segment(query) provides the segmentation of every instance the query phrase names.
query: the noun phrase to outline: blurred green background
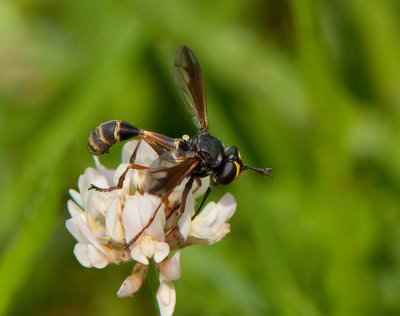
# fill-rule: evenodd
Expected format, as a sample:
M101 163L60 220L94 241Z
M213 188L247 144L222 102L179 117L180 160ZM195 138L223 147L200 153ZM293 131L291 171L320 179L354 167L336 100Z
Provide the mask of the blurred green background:
M119 299L116 295L119 286L132 269L131 263L99 270L82 268L72 254L75 241L66 230L68 188L76 188L78 177L93 161L86 148L88 133L100 122L111 119L122 119L140 127L177 137L185 133L193 135L196 130L174 86L172 72L173 55L178 44L187 44L196 54L202 67L208 98L210 132L225 142L240 147L245 164L274 168L274 179L266 179L250 171L230 186L217 188L209 200L216 200L226 191L233 193L239 205L231 223L232 232L217 245L192 247L182 250L182 278L175 282L177 293L176 315L260 315L400 315L400 2L395 0L367 1L295 1L260 0L238 1L160 1L5 0L0 5L0 315L158 315L150 289L145 286L133 298ZM110 168L118 165L122 144L117 144L102 161Z

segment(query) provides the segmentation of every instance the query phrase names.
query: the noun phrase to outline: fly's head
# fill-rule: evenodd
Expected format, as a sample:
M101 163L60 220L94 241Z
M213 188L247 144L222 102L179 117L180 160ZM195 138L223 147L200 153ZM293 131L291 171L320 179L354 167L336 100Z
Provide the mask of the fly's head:
M230 183L237 179L243 172L245 170L253 170L258 172L265 176L272 176L268 173L273 169L267 168L257 168L243 165L239 149L235 146L231 146L226 148L224 153L224 157L220 166L215 173L214 180L215 184L221 184L225 185Z

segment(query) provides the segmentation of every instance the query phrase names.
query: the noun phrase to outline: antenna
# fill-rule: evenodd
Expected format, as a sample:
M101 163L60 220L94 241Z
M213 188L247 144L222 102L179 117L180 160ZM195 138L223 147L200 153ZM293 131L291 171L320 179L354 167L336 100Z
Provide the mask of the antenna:
M264 176L272 177L273 176L269 173L273 170L270 168L257 168L249 166L243 166L243 169L246 170L253 170L263 175Z

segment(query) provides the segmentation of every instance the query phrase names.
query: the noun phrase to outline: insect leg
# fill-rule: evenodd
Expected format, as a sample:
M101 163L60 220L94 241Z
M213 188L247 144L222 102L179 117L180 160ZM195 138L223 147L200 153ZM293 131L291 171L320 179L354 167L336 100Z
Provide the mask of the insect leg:
M140 138L137 143L133 152L130 158L130 164L121 175L116 186L114 186L107 188L100 188L92 184L91 183L91 187L87 190L94 190L102 192L108 192L112 191L116 189L121 189L127 173L130 169L145 170L149 168L147 167L146 167L134 164L139 147L142 140L142 138ZM159 148L155 143L154 146L158 147Z
M134 163L138 149L140 145L141 140L140 138L130 158L130 164L121 175L118 181L118 182L117 186L113 186L108 188L100 188L92 184L88 190L95 190L101 192L108 192L113 191L113 190L122 188L127 172L131 169L135 169L144 170L148 168L146 167L135 165Z
M199 177L195 177L194 181L196 182L197 186L192 192L193 194L201 188L202 183L200 178ZM167 219L167 220L176 213L177 208L173 210L168 214Z
M141 138L142 139L151 146L154 151L159 155L161 155L165 150L158 145L153 141L149 139Z
M158 144L168 148L171 144L175 144L180 140L171 138L160 134L144 131L140 138L130 158L130 164L122 174L119 179L118 185L107 188L100 188L92 184L89 190L94 190L102 192L108 192L112 191L116 189L121 189L123 185L123 182L126 176L127 172L131 169L143 170L147 170L149 168L134 164L136 157L138 149L142 140L146 141L159 155L165 151L165 150L161 148Z
M193 191L194 194L197 190L199 190L202 184L202 183L200 179L201 178L196 177L195 179L197 186Z
M207 198L211 192L212 188L211 184L207 189L204 196L202 201L199 207L195 213L192 218L193 218L198 215L204 204Z
M135 162L137 153L142 140L142 138L139 138L138 142L130 158L130 161L131 165L127 167L123 174L119 177L118 185L114 187L115 189L122 188L127 172L131 169L143 170L147 170L149 168L144 166L136 165ZM155 151L160 150L164 151L163 150L153 142L149 143L149 141L146 141Z
M136 157L138 149L142 140L142 138L139 138L138 143L137 143L133 152L130 158L130 163L133 164L134 164Z
M191 189L195 178L193 177L195 176L191 176L186 184L182 193L181 202L178 215L177 218L174 223L169 229L166 233L166 237L167 236L173 231L177 224L179 220L182 216L185 210L186 205L187 197Z
M92 184L91 185L88 189L89 190L95 190L101 192L110 192L117 189L121 189L123 187L123 183L125 179L127 172L131 169L143 170L147 170L149 167L142 166L134 164L130 164L121 175L116 186L114 186L107 188L100 188Z

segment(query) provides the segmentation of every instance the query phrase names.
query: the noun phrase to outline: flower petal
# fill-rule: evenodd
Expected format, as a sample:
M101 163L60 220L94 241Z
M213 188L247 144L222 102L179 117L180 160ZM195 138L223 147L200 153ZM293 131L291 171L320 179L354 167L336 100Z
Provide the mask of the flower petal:
M210 184L210 178L209 176L207 177L201 178L201 184L199 188L196 182L195 183L192 190L194 199L196 199L199 197L203 197L203 196L205 193Z
M207 239L209 243L214 243L218 241L226 235L230 230L230 226L225 222L230 219L234 213L236 208L236 202L231 194L227 193L220 199L218 203L211 202L207 204L202 212L197 216L194 219L191 223L190 231L189 235L201 239Z
M160 199L155 196L148 194L141 195L135 192L135 196L131 196L126 199L122 215L122 222L125 232L126 241L132 240L143 228L148 222L160 203ZM145 231L146 234L150 236L155 240L164 241L165 237L164 231L165 221L164 205L161 205L152 223Z
M79 193L75 190L71 189L70 188L69 193L71 197L74 201L79 207L83 207L83 201L82 201L80 193Z
M183 212L182 216L178 222L178 224L180 232L184 239L188 237L190 230L191 223L191 219L194 214L195 210L194 209L194 201L193 196L190 192L187 197L184 213Z
M117 183L113 183L113 178L114 170L110 169L108 169L104 166L101 163L98 156L93 156L94 161L96 166L97 172L105 177L109 185L113 185Z
M209 236L208 239L209 244L213 244L221 240L227 234L230 232L230 227L229 223L224 223L220 228Z
M155 252L156 248L156 247L155 243L150 236L144 236L140 241L139 246L140 251L141 249L142 254L148 258L154 257L153 256Z
M78 221L79 215L78 215L66 220L66 228L77 241L80 242L88 243L88 239L86 238L84 233L82 233L81 228L81 224L79 220ZM83 222L82 218L81 221L82 222Z
M121 297L131 296L132 295L139 290L144 280L147 273L147 266L143 265L140 263L136 263L136 264L132 272L132 274L125 279L117 293L118 296Z
M105 246L99 242L99 241L85 224L80 216L75 216L72 218L67 220L66 222L66 226L67 228L77 241L80 242L89 244L93 244L96 248L106 256L107 256L107 253L105 249Z
M234 198L231 193L226 193L218 202L218 215L221 216L222 220L225 222L230 219L233 215L236 209L237 204Z
M140 289L141 286L143 281L140 277L134 274L126 278L123 282L117 293L117 296L121 298L129 296L131 296Z
M101 252L91 244L88 244L88 257L90 262L92 266L99 269L103 268L108 265L109 261L110 262L108 258Z
M147 215L148 211L146 207L143 207L144 205L140 196L136 194L134 196L130 196L126 199L123 210L122 215L122 223L125 231L125 235L126 241L130 241L141 231L145 224L143 221L143 217L149 217Z
M83 219L84 215L84 211L72 200L68 200L67 205L68 210L71 216L72 217L76 215L78 215L82 217Z
M160 262L158 266L159 268L160 276L160 280L163 281L163 280L172 281L179 279L181 274L180 263L180 252L178 251L170 258L168 258Z
M106 226L107 232L111 238L115 241L119 243L124 243L124 232L121 221L120 222L121 205L118 198L114 198L112 202L110 204L107 210L105 222Z
M156 295L160 311L160 315L163 316L169 316L173 314L174 309L176 301L176 294L174 286L172 282L168 281L162 281Z
M149 262L147 258L141 251L139 247L139 245L133 245L130 254L132 258L132 259L145 265L147 265Z
M190 236L191 236L202 239L206 239L209 237L210 233L210 227L207 223L207 218L202 216L197 216L191 223Z
M154 255L154 259L156 263L158 263L163 260L168 256L169 252L169 246L167 243L163 242L155 242L156 249L155 250Z
M218 210L217 206L215 202L211 201L205 206L203 210L200 214L199 217L202 217L206 219L207 223L207 225L211 226L215 221L217 217L218 213L217 215Z
M88 244L86 243L82 243L78 242L80 243L75 244L74 249L74 251L73 251L76 258L81 265L88 268L92 267L88 255Z
M211 233L211 228L217 217L218 209L215 202L209 202L204 208L202 212L192 220L191 225L190 232L190 236L202 239L207 239Z
M217 217L213 223L211 227L211 234L215 233L221 226L232 217L236 209L236 202L234 198L230 193L226 193L218 202L216 205L217 207Z

